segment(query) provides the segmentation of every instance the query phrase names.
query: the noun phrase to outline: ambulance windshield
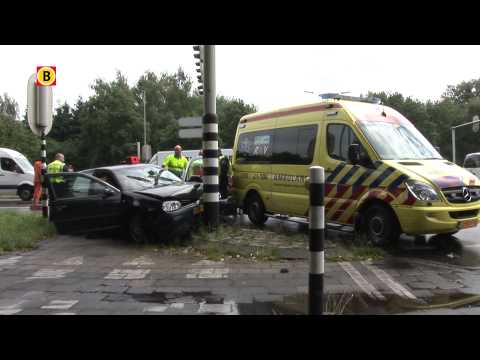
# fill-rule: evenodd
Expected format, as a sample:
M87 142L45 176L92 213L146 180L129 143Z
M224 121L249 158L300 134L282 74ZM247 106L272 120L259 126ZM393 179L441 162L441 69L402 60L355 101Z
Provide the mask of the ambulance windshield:
M442 159L442 157L423 135L412 125L405 122L398 124L387 122L368 121L364 122L359 122L360 127L370 143L374 148L382 160L415 160Z

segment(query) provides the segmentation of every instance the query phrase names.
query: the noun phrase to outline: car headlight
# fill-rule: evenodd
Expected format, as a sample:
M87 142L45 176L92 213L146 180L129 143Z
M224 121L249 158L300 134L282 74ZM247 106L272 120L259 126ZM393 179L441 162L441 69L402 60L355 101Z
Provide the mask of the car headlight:
M427 184L422 182L414 181L410 180L406 182L407 188L410 192L417 200L426 201L439 201L439 199L437 191Z
M181 207L181 203L178 201L165 201L164 203L163 201L162 207L163 211L167 212L171 212L176 210L180 208Z

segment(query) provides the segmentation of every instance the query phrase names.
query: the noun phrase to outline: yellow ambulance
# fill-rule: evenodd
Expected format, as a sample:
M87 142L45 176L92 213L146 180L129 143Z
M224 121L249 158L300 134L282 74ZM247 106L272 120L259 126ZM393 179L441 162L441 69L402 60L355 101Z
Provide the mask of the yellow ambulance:
M421 133L401 114L390 107L363 101L352 101L329 99L318 103L247 115L241 118L237 129L233 152L233 197L238 207L242 208L254 224L261 225L271 216L303 217L308 218L309 200L308 195L309 166L318 165L325 169L325 207L326 221L334 226L344 226L365 232L369 240L378 246L397 239L401 233L413 235L430 234L453 234L461 229L478 226L480 204L480 181L476 176L442 157Z

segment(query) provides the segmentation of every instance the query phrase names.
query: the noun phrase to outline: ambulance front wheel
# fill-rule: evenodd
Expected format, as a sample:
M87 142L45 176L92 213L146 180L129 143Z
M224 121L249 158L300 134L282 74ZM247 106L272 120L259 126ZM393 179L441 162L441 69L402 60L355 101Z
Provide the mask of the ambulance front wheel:
M258 226L262 226L266 222L268 218L265 214L265 207L260 197L256 194L252 194L247 197L246 203L246 211L249 219L254 225Z
M400 235L400 227L393 211L389 208L383 205L375 204L368 208L365 213L364 229L368 240L374 245L379 246L395 243L398 239Z

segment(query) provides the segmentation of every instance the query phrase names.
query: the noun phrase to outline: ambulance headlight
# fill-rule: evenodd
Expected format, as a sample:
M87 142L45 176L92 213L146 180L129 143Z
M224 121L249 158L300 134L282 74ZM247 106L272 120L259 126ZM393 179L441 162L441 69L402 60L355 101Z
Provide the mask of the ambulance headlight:
M167 212L171 212L177 210L181 207L181 203L178 201L165 201L164 203L163 201L162 207L163 211Z
M425 201L439 201L439 197L437 191L428 184L421 182L409 180L406 183L407 188L412 195L418 200Z

